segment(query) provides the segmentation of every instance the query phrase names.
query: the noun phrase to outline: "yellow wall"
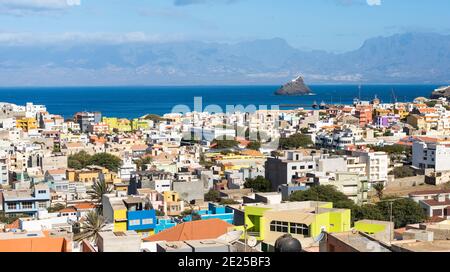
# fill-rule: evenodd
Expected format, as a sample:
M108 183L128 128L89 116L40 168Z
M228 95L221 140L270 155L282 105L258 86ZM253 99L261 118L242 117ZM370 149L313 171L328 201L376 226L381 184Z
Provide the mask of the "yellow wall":
M127 210L125 209L121 210L114 210L114 231L126 231L127 229ZM116 221L117 219L117 223Z
M32 129L36 129L38 128L36 119L34 118L24 118L16 120L16 127L21 129L25 131L31 130Z

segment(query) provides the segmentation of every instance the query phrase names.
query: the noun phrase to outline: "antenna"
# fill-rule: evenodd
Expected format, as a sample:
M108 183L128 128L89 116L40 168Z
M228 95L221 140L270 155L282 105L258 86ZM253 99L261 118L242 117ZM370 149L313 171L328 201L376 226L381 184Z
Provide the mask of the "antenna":
M225 234L217 238L217 240L225 241L226 242L231 244L239 240L242 235L244 232L240 230L238 231L232 231Z

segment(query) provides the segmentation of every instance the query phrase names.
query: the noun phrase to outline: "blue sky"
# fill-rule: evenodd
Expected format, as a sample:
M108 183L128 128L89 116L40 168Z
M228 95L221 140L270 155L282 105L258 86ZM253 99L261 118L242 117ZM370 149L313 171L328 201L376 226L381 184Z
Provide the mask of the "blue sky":
M53 41L63 38L71 39L118 40L147 40L151 41L194 40L217 42L232 42L279 37L285 39L294 47L305 49L321 49L338 52L356 49L368 38L406 32L435 32L445 34L450 34L450 21L446 19L450 8L450 1L446 0L286 0L57 0L0 0L0 42Z

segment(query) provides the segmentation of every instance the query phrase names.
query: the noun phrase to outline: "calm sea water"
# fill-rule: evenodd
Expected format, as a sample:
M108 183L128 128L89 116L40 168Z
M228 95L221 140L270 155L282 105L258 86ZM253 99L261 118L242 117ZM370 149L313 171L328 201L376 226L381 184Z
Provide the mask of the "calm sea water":
M353 99L359 95L358 85L310 85L315 95L289 97L285 96L275 96L274 93L279 86L221 86L157 87L102 87L26 88L0 88L0 102L8 102L23 105L27 102L46 105L51 113L60 114L66 117L70 117L78 111L101 111L106 116L133 118L142 116L148 113L161 114L172 112L174 106L182 104L194 110L194 97L202 97L203 108L211 104L217 104L225 109L225 105L240 105L247 106L252 104L257 106L266 105L270 108L271 105L282 105L291 104L312 105L314 101L337 104L341 103L348 104L352 103ZM377 96L384 102L394 102L394 93L398 101L410 101L417 97L422 96L428 97L435 88L440 85L362 85L361 90L361 98L368 100Z

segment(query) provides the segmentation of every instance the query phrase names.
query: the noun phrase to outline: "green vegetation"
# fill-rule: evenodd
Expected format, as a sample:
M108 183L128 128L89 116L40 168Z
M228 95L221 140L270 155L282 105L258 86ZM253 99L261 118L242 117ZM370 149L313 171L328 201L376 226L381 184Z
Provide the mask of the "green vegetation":
M214 145L217 145L213 148L218 149L223 149L234 148L238 147L239 143L238 141L232 140L222 140L216 139L212 141L213 146Z
M156 216L165 216L165 213L164 212L159 210L155 210Z
M407 154L411 152L411 148L402 145L396 144L392 145L387 145L382 147L378 146L368 146L375 151L380 152L385 152L391 155L392 154Z
M223 198L219 201L220 206L221 205L228 205L239 204L239 202L235 201L236 200Z
M394 223L396 228L400 228L410 224L422 222L426 219L425 213L424 212L417 203L410 199L384 199L376 204L369 204L361 206L356 205L353 201L349 199L342 193L338 191L333 185L324 185L313 187L305 191L298 191L293 193L290 198L290 201L318 201L333 202L335 208L342 208L351 209L352 217L352 222L364 219L390 221L391 210L389 202L392 202L392 214Z
M261 176L259 176L254 179L248 178L247 178L245 184L244 182L244 187L253 189L256 192L270 192L271 190L271 182L263 177Z
M290 201L316 201L333 202L335 208L352 208L355 206L354 202L345 195L337 190L333 185L322 185L320 186L314 186L307 190L303 191L297 191L293 193L290 197Z
M93 156L82 150L81 152L68 156L68 167L79 170L84 168L90 165L94 165L104 167L112 171L117 171L122 164L121 159L111 154L107 153L100 153L93 155Z
M75 241L81 241L85 239L89 240L93 242L97 242L98 236L98 234L104 230L107 224L106 223L106 219L94 211L90 211L86 216L80 228L81 231L74 238Z
M220 200L220 193L216 190L210 190L204 195L204 199L205 201L214 202L219 202Z
M113 188L109 185L103 180L95 181L92 187L92 191L90 193L91 198L97 202L97 203L101 203L103 195L113 192Z
M9 224L13 223L15 221L20 218L29 217L28 215L22 214L18 214L14 216L5 216L7 215L3 212L0 212L0 223Z
M415 170L410 167L406 165L403 166L394 168L389 174L395 176L395 178L399 178L412 177L416 175L415 172Z
M150 120L156 122L161 122L166 121L168 120L158 115L154 114L149 114L144 117L145 120Z
M59 211L65 208L66 208L66 206L60 203L59 203L55 204L56 205L50 207L47 209L49 213L54 213Z
M253 150L259 150L261 147L261 142L257 141L251 141L253 142L249 142L251 143L247 145L247 148Z
M280 148L285 149L308 148L313 146L313 143L310 137L310 136L299 133L298 133L286 138L280 138Z
M143 171L147 170L146 165L151 164L153 160L152 158L147 156L148 157L141 158L134 161L135 165L136 164L138 172L139 171Z
M383 192L385 188L384 189L384 184L380 182L381 183L376 183L373 187L376 192L378 198L381 199L383 198Z

